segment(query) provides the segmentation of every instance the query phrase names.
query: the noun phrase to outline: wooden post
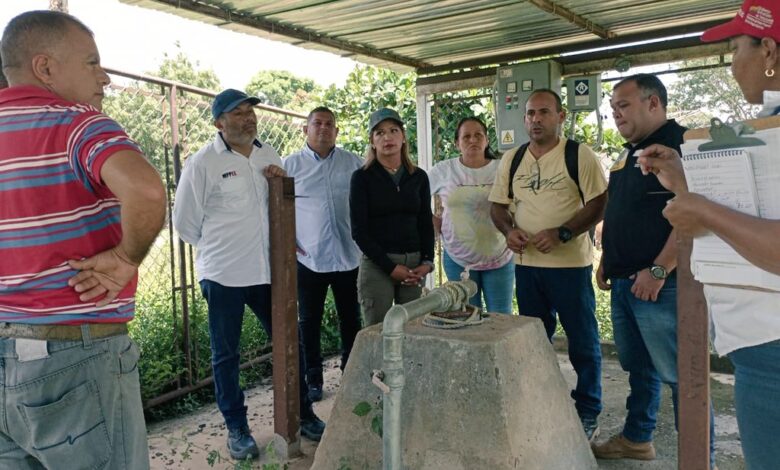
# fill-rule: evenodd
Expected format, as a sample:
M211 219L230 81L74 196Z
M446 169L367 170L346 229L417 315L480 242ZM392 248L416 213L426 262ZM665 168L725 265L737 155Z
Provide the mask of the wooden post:
M679 399L678 470L709 470L709 365L708 313L702 285L694 280L690 268L690 259L693 239L678 237L677 289L678 325L678 375Z
M274 399L274 445L279 456L286 459L300 455L300 439L299 428L300 424L299 401L299 364L297 314L297 276L295 242L295 204L294 181L288 177L269 178L269 211L272 300L272 343Z

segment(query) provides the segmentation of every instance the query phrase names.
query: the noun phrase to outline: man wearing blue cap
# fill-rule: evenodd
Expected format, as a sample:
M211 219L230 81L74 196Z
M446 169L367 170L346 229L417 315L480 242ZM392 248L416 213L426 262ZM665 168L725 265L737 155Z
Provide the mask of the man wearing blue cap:
M245 306L250 306L270 337L271 331L271 285L269 256L268 179L285 175L280 157L271 146L257 140L257 118L253 107L261 100L234 89L227 89L216 96L211 108L217 135L213 141L188 159L177 188L173 217L173 223L181 238L197 248L196 266L202 293L208 304L213 373L218 406L224 417L228 431L228 447L231 457L238 459L259 456L259 450L248 426L244 395L239 386L239 342ZM301 371L301 435L313 440L320 440L325 425L313 412Z

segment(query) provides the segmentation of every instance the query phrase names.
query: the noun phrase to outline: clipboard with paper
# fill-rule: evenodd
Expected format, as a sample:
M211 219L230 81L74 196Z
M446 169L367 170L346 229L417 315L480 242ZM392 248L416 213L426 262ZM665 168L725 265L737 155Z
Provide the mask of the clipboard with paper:
M742 123L724 122L714 118L710 129L698 129L685 132L685 143L681 146L683 166L690 191L701 194L713 201L750 215L771 219L780 219L780 117L770 117ZM725 242L712 233L694 240L691 258L691 269L695 279L703 284L714 284L753 289L780 291L780 276L765 271L751 264Z

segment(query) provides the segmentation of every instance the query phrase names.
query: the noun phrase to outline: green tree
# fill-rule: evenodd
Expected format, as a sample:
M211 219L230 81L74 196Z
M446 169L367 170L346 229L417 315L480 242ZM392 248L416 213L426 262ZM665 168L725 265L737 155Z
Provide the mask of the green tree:
M156 72L151 73L155 76L166 79L183 83L208 90L218 90L221 86L220 81L216 74L212 69L200 70L200 64L197 60L194 64L183 52L179 51L174 57L170 57L166 53L164 59Z
M413 73L399 74L390 70L369 66L357 66L349 75L343 88L329 87L323 94L321 103L334 111L340 131L339 138L340 145L360 155L364 154L368 143L368 122L370 114L381 107L389 107L395 109L404 121L407 139L413 160L416 160L416 98L415 81L417 76Z
M161 173L170 172L172 167L166 168L165 159L168 152L169 162L171 156L170 113L169 100L170 88L162 87L145 82L133 81L119 90L108 94L104 102L104 112L119 122L130 136L140 145L145 154ZM177 98L181 155L186 157L206 143L213 136L213 127L210 122L210 99L197 94L190 93L179 90ZM219 89L221 85L215 73L211 70L197 70L198 63L194 64L180 51L175 57L166 56L157 71L147 72L148 74L206 89Z
M492 100L492 89L471 89L434 95L434 104L431 112L433 159L434 164L450 158L457 158L460 154L455 143L455 135L458 123L464 118L474 116L482 120L487 126L489 146L495 152L497 148L497 139L495 131L495 115Z
M589 145L597 154L605 164L616 160L623 148L623 144L625 141L616 129L606 127L607 119L603 117L602 121L601 137L599 141L599 128L598 124L593 122L593 113L578 112L575 118L575 125L574 140ZM602 95L606 97L611 96L612 90L612 83L602 83ZM570 136L571 119L567 113L567 119L564 125L564 135ZM566 91L564 87L563 100L565 106L566 100ZM599 110L595 112L603 112Z
M318 101L322 90L312 79L299 77L287 71L271 70L269 71L261 71L253 76L246 88L247 94L263 97L267 100L267 104L282 108L299 111L306 110L314 102Z
M678 80L669 86L669 109L671 114L677 117L680 123L690 128L709 126L709 122L712 117L720 117L724 119L731 116L740 121L754 118L760 107L747 103L738 85L727 67L717 67L708 69L683 72L678 73ZM681 67L686 68L707 65L712 63L712 59L698 59L682 62Z

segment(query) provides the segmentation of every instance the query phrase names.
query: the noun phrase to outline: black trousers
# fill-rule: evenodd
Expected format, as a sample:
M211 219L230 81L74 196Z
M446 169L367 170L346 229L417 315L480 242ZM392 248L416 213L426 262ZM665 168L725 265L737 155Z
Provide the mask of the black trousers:
M332 289L339 320L341 343L341 369L345 367L356 336L361 327L360 311L357 296L357 268L351 271L318 273L297 262L299 330L303 347L306 377L309 384L322 384L321 327L328 286Z

